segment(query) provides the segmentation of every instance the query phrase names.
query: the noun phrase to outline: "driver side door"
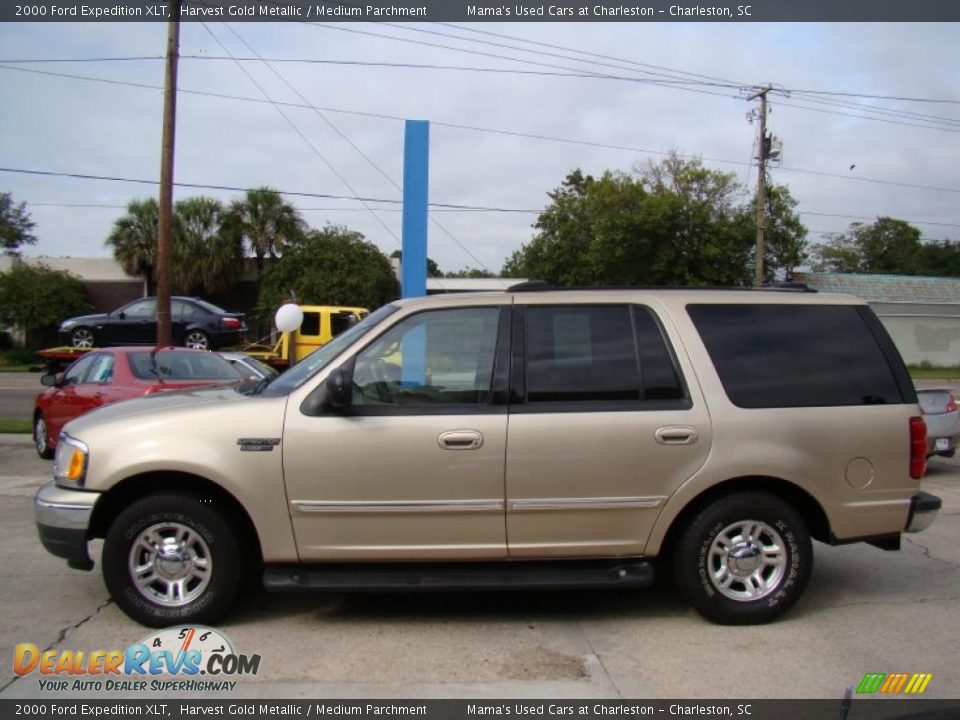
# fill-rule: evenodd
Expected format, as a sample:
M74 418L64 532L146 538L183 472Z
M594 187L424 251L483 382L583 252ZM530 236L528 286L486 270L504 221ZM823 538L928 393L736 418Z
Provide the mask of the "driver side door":
M507 419L506 391L509 354L509 308L493 303L477 307L426 310L402 318L347 362L352 372L352 402L347 409L304 411L311 403L288 407L282 447L288 501L301 560L437 560L447 558L497 559L506 557L504 489Z

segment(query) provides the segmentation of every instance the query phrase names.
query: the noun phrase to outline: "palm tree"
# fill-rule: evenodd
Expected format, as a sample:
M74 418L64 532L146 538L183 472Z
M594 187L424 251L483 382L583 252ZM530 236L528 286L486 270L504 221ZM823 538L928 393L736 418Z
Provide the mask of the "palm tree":
M211 294L229 286L240 274L243 264L243 251L241 238L224 231L225 209L219 201L208 197L195 197L178 201L175 206L176 221L173 243L172 282L179 292L186 294L202 293Z
M256 257L258 274L262 272L264 257L274 258L281 254L285 245L302 238L306 224L294 206L284 200L279 192L268 187L263 187L247 191L244 199L235 201L231 204L225 226L228 235L247 243Z
M127 205L127 214L116 220L112 230L105 242L105 246L112 247L114 257L128 274L143 277L147 285L149 293L154 278L156 266L159 209L157 201L153 197L142 200L134 200Z

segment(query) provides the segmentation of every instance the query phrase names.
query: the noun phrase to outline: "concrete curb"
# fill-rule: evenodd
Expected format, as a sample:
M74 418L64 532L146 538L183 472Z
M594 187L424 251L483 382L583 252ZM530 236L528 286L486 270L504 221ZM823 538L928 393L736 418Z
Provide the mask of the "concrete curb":
M14 433L0 433L0 445L33 445L32 435L29 433L18 434Z

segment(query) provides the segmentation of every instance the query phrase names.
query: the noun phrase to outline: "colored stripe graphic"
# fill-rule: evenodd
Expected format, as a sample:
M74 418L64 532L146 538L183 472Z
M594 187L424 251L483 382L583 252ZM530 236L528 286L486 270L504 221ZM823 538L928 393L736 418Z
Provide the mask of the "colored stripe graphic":
M878 691L886 675L883 673L866 673L856 691L858 693L870 694L875 693Z
M910 694L920 694L924 692L934 676L930 673L866 673L855 691L859 694L872 694L876 693L891 694L905 693Z
M881 693L899 693L909 677L907 673L890 673L880 690Z

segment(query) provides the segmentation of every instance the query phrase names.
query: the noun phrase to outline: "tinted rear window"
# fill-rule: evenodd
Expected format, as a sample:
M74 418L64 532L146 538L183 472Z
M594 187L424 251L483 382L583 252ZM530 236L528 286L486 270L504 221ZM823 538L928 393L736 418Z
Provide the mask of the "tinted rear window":
M730 400L741 408L844 406L903 402L895 377L875 337L864 321L857 306L797 305L688 305L688 312L704 342Z

